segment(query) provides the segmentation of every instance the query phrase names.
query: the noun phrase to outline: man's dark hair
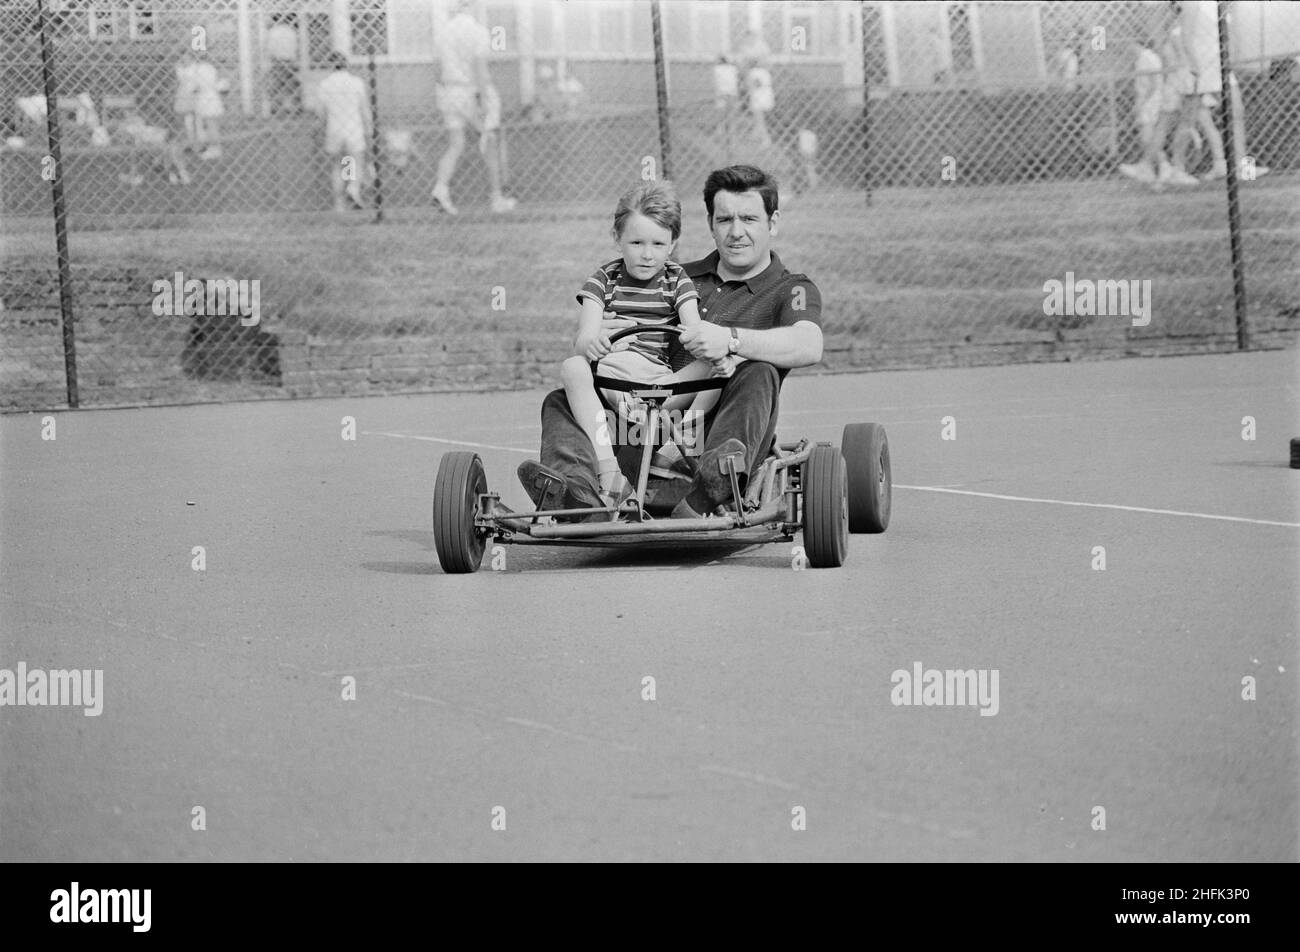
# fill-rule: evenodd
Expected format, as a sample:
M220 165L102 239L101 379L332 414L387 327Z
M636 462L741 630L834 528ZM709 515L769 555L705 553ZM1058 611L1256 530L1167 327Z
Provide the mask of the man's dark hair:
M717 192L724 191L740 193L755 190L761 195L766 215L769 219L778 208L778 186L776 180L769 174L755 167L747 165L735 165L711 172L706 181L704 192L704 199L709 220L712 221L714 210L714 199Z

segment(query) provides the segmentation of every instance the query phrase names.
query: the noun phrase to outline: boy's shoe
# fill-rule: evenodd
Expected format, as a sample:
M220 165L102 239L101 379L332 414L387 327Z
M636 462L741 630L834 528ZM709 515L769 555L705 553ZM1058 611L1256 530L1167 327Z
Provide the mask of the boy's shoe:
M448 186L438 186L433 189L431 194L434 201L443 211L453 216L458 215L458 210L452 202Z
M668 480L692 480L695 475L695 470L692 462L688 461L677 449L675 444L669 444L676 453L669 451L667 447L656 452L652 457L649 472L650 477Z
M618 510L626 500L634 494L635 489L629 481L620 472L613 486L608 490L602 490L600 494L603 506L612 507L615 511L609 514L610 521L616 521L619 514Z
M517 208L517 200L512 197L504 196L498 196L491 201L491 209L493 213L500 214L511 212Z
M1200 180L1184 170L1171 168L1169 176L1163 180L1163 184L1179 186L1195 186L1200 184Z

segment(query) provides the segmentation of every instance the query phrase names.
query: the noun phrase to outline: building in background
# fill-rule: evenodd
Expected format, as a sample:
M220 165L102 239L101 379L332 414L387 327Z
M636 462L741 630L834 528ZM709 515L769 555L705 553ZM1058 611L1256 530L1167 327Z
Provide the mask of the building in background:
M720 56L734 54L746 31L756 30L770 49L778 90L844 88L847 97L859 97L864 71L876 96L894 89L975 88L990 92L1047 82L1052 54L1073 34L1081 38L1080 81L1127 72L1126 42L1158 26L1165 3L1088 0L1077 2L933 2L825 0L661 0L671 97L675 103L706 102L712 95L712 70ZM307 107L334 49L359 59L375 56L381 101L391 113L417 115L427 112L437 73L435 37L449 16L446 0L50 0L59 44L75 55L77 47L93 46L97 63L109 54L122 62L118 85L136 87L152 78L197 25L205 30L210 53L233 87L228 112L259 116L269 112L266 43L276 18L292 14L300 32L296 67ZM566 99L564 113L642 111L655 97L649 0L480 0L482 19L492 32L492 70L508 114L520 115L556 89L587 91ZM1293 59L1300 50L1300 4L1239 0L1231 5L1233 54L1243 71L1266 71L1272 58ZM103 88L91 93L118 95L132 90ZM99 85L115 83L107 73Z

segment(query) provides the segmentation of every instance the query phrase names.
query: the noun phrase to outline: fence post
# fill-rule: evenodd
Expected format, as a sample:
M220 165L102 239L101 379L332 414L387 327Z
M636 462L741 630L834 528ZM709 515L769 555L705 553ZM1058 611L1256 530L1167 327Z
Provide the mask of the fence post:
M373 51L368 56L368 83L372 124L370 150L374 176L375 210L374 223L381 223L383 219L383 198L381 164L382 154L375 57Z
M49 34L49 24L45 0L37 0L45 98L46 98L48 143L53 164L52 197L58 265L62 335L67 401L70 409L77 409L79 404L76 358L74 314L67 231L65 195L63 186L64 172L61 153L61 142L54 54Z
M868 0L860 0L859 5L861 29L861 37L863 97L861 120L862 138L863 185L866 204L870 205L872 197L872 178L870 148L870 121L869 100L870 96L869 43L867 28L868 18Z
M670 131L666 82L666 66L664 58L660 1L655 0L651 5L652 28L655 68L658 120L662 170L660 178L671 179L672 175Z
M1249 332L1246 312L1247 302L1238 190L1236 145L1233 135L1234 115L1230 81L1229 40L1226 1L1218 0L1217 5L1218 52L1222 83L1221 99L1222 109L1220 128L1227 168L1226 180L1231 254L1233 274L1234 300L1238 350L1249 349Z

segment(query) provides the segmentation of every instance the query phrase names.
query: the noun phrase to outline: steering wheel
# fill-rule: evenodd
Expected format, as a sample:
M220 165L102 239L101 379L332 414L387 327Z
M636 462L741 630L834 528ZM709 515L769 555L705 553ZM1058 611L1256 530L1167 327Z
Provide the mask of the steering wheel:
M667 389L674 395L724 388L730 377L710 377L698 380L656 384L617 379L600 375L598 369L599 361L591 361L590 366L595 385L599 388L626 391L646 389ZM615 332L609 338L611 344L629 336L647 333L680 336L682 330L677 326L639 326L624 328Z

